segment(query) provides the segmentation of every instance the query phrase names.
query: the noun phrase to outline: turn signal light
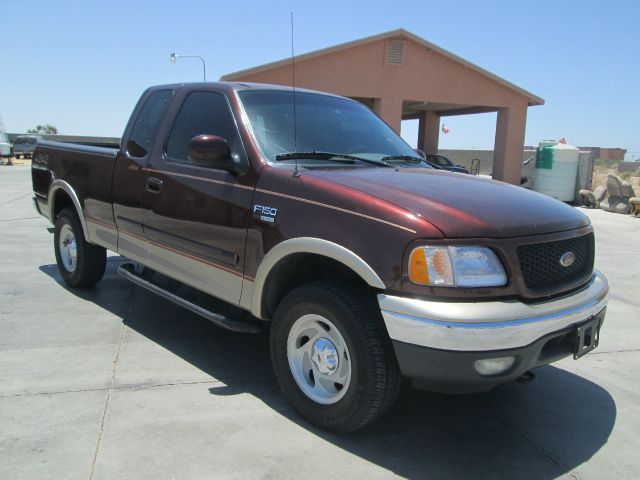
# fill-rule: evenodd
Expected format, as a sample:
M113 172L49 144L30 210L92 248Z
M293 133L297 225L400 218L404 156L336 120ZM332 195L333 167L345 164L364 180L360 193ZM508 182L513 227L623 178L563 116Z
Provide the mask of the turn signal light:
M412 282L419 284L428 285L430 282L429 274L426 257L424 249L416 249L411 253L409 265L409 275Z

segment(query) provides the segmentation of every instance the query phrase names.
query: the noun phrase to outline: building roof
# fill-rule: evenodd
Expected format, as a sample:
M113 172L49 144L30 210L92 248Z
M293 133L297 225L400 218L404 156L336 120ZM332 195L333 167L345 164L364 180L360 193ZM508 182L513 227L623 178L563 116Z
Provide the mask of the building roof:
M530 92L462 58L414 34L403 29L397 29L372 36L299 55L295 57L296 61L302 61L358 46L390 38L404 37L413 41L446 57L518 93L526 98L530 106L544 104L544 100ZM292 58L287 58L281 60L261 65L247 69L226 74L221 77L221 80L232 80L249 74L253 74L289 64Z

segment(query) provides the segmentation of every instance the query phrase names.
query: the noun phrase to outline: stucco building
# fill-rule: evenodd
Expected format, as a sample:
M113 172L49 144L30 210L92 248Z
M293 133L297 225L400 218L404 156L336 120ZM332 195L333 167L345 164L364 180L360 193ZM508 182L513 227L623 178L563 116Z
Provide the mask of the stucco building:
M369 106L399 133L402 119L419 119L418 147L428 153L435 153L438 149L440 125L444 116L497 112L493 169L493 178L516 184L520 182L522 155L528 107L545 104L543 99L407 31L400 29L294 57L296 86L329 92L355 99ZM292 85L292 60L288 58L226 75L220 79L227 80Z

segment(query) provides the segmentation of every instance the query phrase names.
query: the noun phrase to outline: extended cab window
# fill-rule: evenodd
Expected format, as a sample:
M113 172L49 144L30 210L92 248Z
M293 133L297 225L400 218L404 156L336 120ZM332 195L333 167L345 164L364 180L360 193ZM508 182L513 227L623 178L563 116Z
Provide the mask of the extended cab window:
M239 138L234 120L225 98L222 94L214 92L193 92L187 96L176 118L166 145L166 152L167 160L177 162L190 163L187 157L187 146L194 137L205 134L218 136L227 140L232 154L240 154Z
M129 154L135 157L142 157L148 154L152 147L155 136L162 120L167 107L173 94L173 90L161 90L151 94L147 99L136 119L134 126L127 145L127 150Z

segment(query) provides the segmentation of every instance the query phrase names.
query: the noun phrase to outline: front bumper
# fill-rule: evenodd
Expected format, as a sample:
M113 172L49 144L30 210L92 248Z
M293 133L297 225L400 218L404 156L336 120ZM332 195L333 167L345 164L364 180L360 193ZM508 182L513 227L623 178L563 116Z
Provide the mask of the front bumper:
M597 315L603 315L607 304L608 284L605 276L596 270L590 283L579 291L561 298L543 302L528 304L514 300L467 303L453 303L421 300L380 294L378 300L387 329L392 341L401 370L405 376L418 381L423 387L436 390L471 391L484 390L516 378L526 370L549 363L572 353L575 325ZM476 360L515 355L516 361L512 368L500 375L484 376L476 372L473 366Z

